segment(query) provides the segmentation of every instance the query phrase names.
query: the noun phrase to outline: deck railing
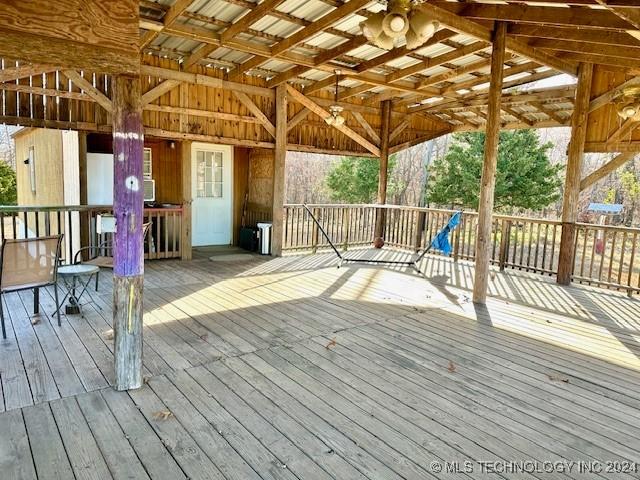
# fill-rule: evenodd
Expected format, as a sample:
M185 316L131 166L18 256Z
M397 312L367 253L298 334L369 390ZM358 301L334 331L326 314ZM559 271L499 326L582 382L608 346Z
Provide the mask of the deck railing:
M98 214L112 213L112 206L36 206L32 207L0 206L0 240L64 234L62 258L65 263L71 262L75 253L83 246L96 246L109 239L109 234L98 234L96 230L96 218ZM145 247L145 259L181 258L181 250L182 208L178 206L170 208L144 208L144 221L151 224Z
M385 218L385 242L387 246L414 252L427 246L435 235L446 223L455 211L451 210L385 205L315 204L308 206L327 232L333 243L342 250L372 244L377 216L383 214ZM574 281L634 292L640 291L640 229L578 224L575 250ZM491 247L491 262L502 270L506 268L554 276L557 271L562 226L561 221L494 214ZM284 214L284 250L297 251L325 249L329 246L301 204L286 204ZM452 236L453 258L474 261L477 224L477 212L463 212L461 223Z

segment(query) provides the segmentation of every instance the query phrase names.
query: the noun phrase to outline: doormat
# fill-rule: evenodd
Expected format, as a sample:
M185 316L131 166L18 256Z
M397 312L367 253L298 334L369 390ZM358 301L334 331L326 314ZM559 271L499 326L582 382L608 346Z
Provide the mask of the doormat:
M214 255L208 258L210 261L217 262L227 262L248 261L253 260L257 257L248 252L246 253L240 253L224 254Z

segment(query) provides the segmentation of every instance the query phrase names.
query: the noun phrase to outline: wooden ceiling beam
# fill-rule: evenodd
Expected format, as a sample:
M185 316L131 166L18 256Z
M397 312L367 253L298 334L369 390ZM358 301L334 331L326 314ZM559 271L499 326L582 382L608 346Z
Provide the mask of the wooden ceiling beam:
M215 88L223 88L234 91L242 92L251 95L256 95L269 98L274 100L275 96L273 89L230 81L207 75L201 74L197 74L147 65L143 65L140 69L141 74L169 80L175 80L186 83L207 86Z
M636 34L640 33L640 13L637 9L631 8L626 8L619 6L614 6L606 0L595 0L598 4L605 7L612 13L635 27L636 31Z
M635 157L635 153L621 153L593 172L585 177L580 182L580 191L584 190L616 170Z
M311 113L310 110L305 107L304 108L294 115L287 123L287 131L290 131L301 122Z
M553 110L549 108L541 102L537 101L528 102L528 104L534 107L547 116L553 120L561 124L567 124L571 119L571 117L565 118L560 116Z
M402 69L387 75L386 78L386 82L394 82L428 69L462 58L487 48L489 44L483 41L478 41L438 56L426 59L423 61L411 66Z
M602 107L611 103L620 93L625 87L636 86L640 84L640 77L635 77L607 91L595 98L590 101L589 109L589 113L590 113Z
M363 115L359 112L349 112L356 120L369 136L375 143L378 147L381 143L380 137L366 120Z
M442 29L437 32L427 42L416 49L410 50L404 46L395 48L370 60L362 62L357 68L357 72L364 72L380 66L386 63L408 55L416 51L448 39L458 34L457 32L447 29Z
M640 47L623 46L625 47L600 44L596 44L569 40L543 38L534 40L529 44L534 47L548 50L559 51L572 52L580 54L589 54L602 55L612 57L618 57L627 59L640 60Z
M234 19L230 26L221 33L221 41L224 43L247 29L256 22L277 8L276 7L285 0L263 0L263 1L252 7L245 15L238 19Z
M259 121L263 125L267 132L275 138L276 132L275 126L273 124L269 119L251 99L246 93L237 91L233 91L233 93L238 99Z
M39 75L56 71L58 68L51 65L27 64L22 64L12 67L8 67L0 70L0 82L11 82L20 79L36 75Z
M146 32L142 37L140 43L140 50L151 44L166 27L172 25L193 2L195 0L176 0L175 2L165 13L162 20L162 28L158 30L151 30Z
M284 52L327 28L363 7L371 0L351 0L327 14L275 45L271 49L271 55L275 56Z
M508 31L509 35L514 36L529 37L539 39L568 40L598 44L640 47L640 41L626 32L594 30L590 29L577 29L573 27L561 27L546 25L542 26L529 24L510 24Z
M324 120L326 118L331 115L319 105L289 85L286 85L288 95L292 99L301 104ZM334 126L334 128L338 130L376 156L380 156L380 149L369 141L344 124L339 126Z
M555 52L559 58L566 61L597 64L604 65L626 69L633 69L634 71L638 71L639 64L638 60L619 57L615 57L607 55L602 55L590 53L580 53L563 51L561 52Z
M343 55L350 51L359 47L367 43L367 39L363 36L358 36L345 42L332 49L326 51L316 56L314 59L315 65L322 65ZM315 67L297 66L279 74L271 80L268 84L269 87L274 87L291 79L299 76L311 70L315 69Z
M446 25L450 28L457 31L471 36L479 40L487 42L491 42L492 38L492 32L487 28L471 20L459 16L445 9L429 4L422 4L418 7L435 19ZM507 50L542 64L563 72L568 73L574 76L577 74L577 67L573 62L565 61L534 48L522 41L511 38L507 38Z
M164 94L168 92L182 83L177 80L169 79L171 80L165 80L160 83L150 90L143 94L141 100L143 107L147 105Z
M103 93L95 87L86 79L77 72L72 70L65 70L60 72L85 93L92 98L110 114L113 110L112 101Z
M220 47L217 45L203 43L193 51L194 52L190 55L182 62L183 68L187 69L196 64L202 60L206 58Z
M606 30L614 30L623 32L635 28L630 23L610 11L604 10L578 7L574 8L558 8L542 6L521 4L515 4L507 5L501 4L455 3L437 1L429 3L436 5L462 17L471 19L547 25L567 26Z

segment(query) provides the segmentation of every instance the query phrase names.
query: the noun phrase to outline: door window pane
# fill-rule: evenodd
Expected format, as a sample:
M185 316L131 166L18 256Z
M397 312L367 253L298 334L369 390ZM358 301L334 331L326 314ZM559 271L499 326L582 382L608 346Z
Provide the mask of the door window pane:
M196 176L197 197L203 198L204 197L221 198L223 191L223 160L221 152L210 152L198 151L196 157L196 163L197 167Z

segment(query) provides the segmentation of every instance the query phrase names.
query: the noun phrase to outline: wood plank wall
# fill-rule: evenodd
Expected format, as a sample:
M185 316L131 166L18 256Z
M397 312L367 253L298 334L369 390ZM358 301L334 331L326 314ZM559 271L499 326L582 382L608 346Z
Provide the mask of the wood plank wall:
M204 135L196 140L250 147L261 146L272 148L274 139L230 90L199 85L182 84L152 102L150 107L142 113L145 128L155 130L155 136L179 140L190 135ZM110 115L89 96L57 71L0 84L0 123L29 126L80 130L91 132L110 132ZM325 124L324 120L310 113L306 119L288 133L289 149L302 151L367 153L362 147L343 134ZM392 143L397 146L447 129L447 124L414 114L410 119L410 125ZM358 97L352 97L349 101L355 105L346 109L360 112L374 130L380 131L379 105L369 105ZM86 71L81 75L101 92L111 99L111 77ZM250 95L251 99L273 124L275 120L274 101L267 97ZM235 117L222 118L193 113L160 111L164 107L185 108L230 114ZM144 62L148 65L178 70L178 64L172 60L145 55ZM198 66L190 67L190 72L221 78L226 74L222 70ZM142 76L142 91L146 92L160 83L163 79L150 76ZM313 93L314 101L329 104L333 96L329 90ZM367 138L367 133L348 112L347 121L350 128ZM263 87L266 83L263 78L244 76L244 83ZM301 105L293 101L288 104L289 119L302 109ZM392 120L392 129L407 118L402 112L394 112ZM20 65L13 61L0 59L0 64L6 69Z
M625 120L616 114L617 107L616 103L617 99L609 101L602 107L590 113L588 119L586 143L585 151L625 151L630 148L634 151L640 151L640 146L635 145L631 142L640 142L640 129L634 128L625 128L624 133L618 136L619 130L625 126ZM624 71L609 67L595 66L591 94L592 100L610 91L633 77L625 74ZM610 143L604 147L602 143Z

